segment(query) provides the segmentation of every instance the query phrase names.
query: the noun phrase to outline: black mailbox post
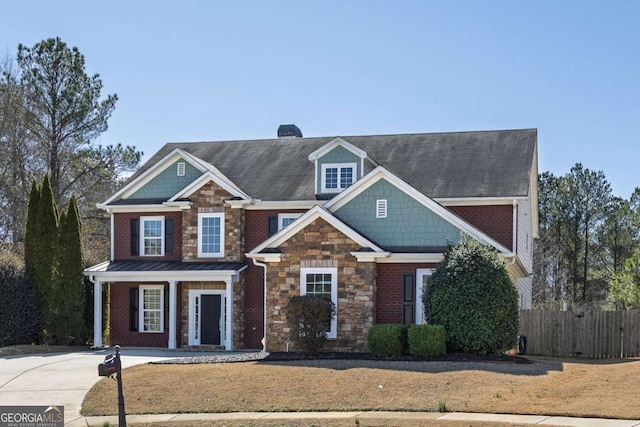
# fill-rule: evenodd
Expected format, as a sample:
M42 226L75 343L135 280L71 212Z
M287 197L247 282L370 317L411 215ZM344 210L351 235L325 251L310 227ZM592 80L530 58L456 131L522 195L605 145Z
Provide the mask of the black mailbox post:
M124 400L122 382L120 352L120 345L115 345L115 354L113 354L106 356L104 362L98 365L98 372L99 376L113 377L113 375L116 375L118 391L118 400L119 418L118 425L121 427L126 427L125 405Z

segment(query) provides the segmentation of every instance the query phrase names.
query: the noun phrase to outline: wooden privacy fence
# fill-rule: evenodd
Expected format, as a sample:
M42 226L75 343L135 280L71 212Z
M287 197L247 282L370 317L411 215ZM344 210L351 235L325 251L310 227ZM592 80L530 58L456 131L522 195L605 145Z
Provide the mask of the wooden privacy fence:
M569 311L534 310L524 310L520 312L520 334L526 336L527 342L526 353L534 355L583 357L592 358L603 358L636 357L640 356L640 309L635 310L579 312Z

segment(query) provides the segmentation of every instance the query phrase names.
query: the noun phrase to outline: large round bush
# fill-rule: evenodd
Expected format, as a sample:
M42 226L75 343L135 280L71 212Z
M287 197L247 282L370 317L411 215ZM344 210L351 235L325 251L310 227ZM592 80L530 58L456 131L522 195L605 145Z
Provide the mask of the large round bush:
M447 343L450 350L484 354L501 352L513 348L519 327L518 296L516 289L507 272L504 264L493 248L485 246L476 241L466 240L448 250L441 264L432 275L429 288L424 294L425 314L428 322L443 325L447 335Z

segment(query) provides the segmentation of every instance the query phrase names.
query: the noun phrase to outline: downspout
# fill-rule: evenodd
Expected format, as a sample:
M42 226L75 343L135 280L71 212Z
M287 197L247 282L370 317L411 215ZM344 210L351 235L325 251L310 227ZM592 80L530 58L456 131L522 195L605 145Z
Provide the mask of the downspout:
M252 258L254 265L264 268L264 273L263 284L264 282L263 303L264 307L263 314L263 338L261 341L263 347L261 351L266 351L267 318L267 267L266 263L262 263L258 261L254 258Z

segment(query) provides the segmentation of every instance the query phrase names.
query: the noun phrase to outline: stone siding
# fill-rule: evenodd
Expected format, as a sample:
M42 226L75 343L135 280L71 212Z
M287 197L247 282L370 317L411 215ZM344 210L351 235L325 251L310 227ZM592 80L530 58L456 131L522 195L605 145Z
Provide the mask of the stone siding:
M244 259L244 209L233 209L223 202L232 198L231 194L213 182L209 182L188 197L192 203L190 209L184 211L182 225L183 239L182 253L184 261L210 260L229 261L239 261ZM224 213L224 233L225 239L224 257L218 258L198 258L198 213Z
M267 351L286 351L288 345L289 350L296 350L289 336L290 331L286 319L286 307L289 296L300 295L300 267L337 267L338 276L337 327L337 338L328 340L324 349L334 351L367 351L367 334L375 319L375 279L376 269L374 263L359 263L350 253L359 249L359 245L322 219L317 219L281 245L282 259L279 263L268 263L267 272L268 293L267 298Z

